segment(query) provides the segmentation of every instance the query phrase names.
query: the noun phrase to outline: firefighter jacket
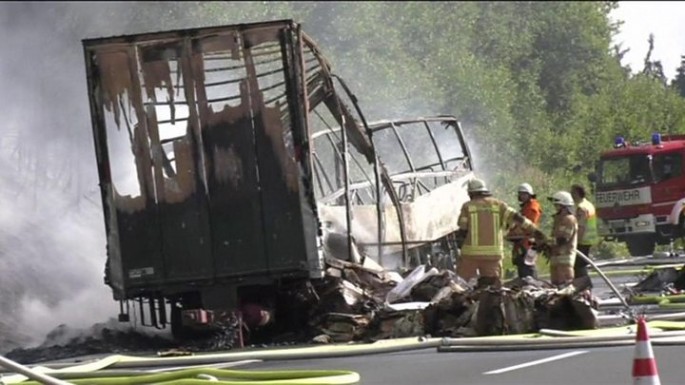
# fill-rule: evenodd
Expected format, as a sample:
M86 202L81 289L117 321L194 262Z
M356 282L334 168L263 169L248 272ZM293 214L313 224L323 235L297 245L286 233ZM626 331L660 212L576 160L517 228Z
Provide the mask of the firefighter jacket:
M530 243L530 239L533 238L532 233L524 231L520 226L515 224L507 235L507 238L514 242L514 253L518 255L531 247ZM542 210L540 205L536 198L532 198L521 204L521 208L520 213L526 218L531 221L534 225L539 226L540 218L541 220Z
M516 211L505 203L492 197L476 197L463 205L458 221L460 229L466 230L466 235L461 251L464 258L499 260L503 259L503 231L512 225ZM526 218L521 226L523 230L532 233L537 228Z
M573 266L575 262L575 250L577 246L577 240L578 224L574 215L564 211L554 214L553 221L553 226L551 235L550 262L551 265L566 265ZM560 245L557 241L560 237L571 241Z
M577 239L579 245L593 246L597 244L599 240L597 226L597 217L594 205L584 198L577 206L576 211L576 216L579 227L584 227L584 233L582 234L582 238Z

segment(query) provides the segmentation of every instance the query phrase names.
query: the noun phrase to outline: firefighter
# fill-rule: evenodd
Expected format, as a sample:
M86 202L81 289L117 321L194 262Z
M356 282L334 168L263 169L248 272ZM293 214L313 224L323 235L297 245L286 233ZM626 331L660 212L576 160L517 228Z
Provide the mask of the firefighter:
M550 266L551 280L552 284L560 286L571 283L574 278L574 264L576 257L575 251L577 244L578 226L577 221L574 215L574 202L571 194L565 191L559 191L548 199L554 204L556 211L553 217L553 226L550 240L546 243L544 252L548 255L550 262Z
M544 234L531 222L505 203L492 197L484 182L479 179L471 179L468 184L468 193L471 200L463 204L458 220L459 230L457 234L461 255L456 271L459 276L468 282L472 279L478 277L478 287L500 286L502 273L503 247L503 230L516 223L525 231L534 234L536 239L545 239Z
M590 201L586 199L586 193L584 187L580 185L574 184L571 188L571 195L576 206L576 217L578 224L578 243L577 250L589 257L590 253L590 249L598 243L597 219L595 207ZM574 268L574 274L575 278L588 276L588 271L587 267L589 263L582 258L578 257L575 261Z
M507 239L513 242L512 255L512 262L517 268L518 277L522 278L529 276L537 279L537 273L535 263L537 256L535 250L531 249L533 239L531 239L532 234L524 231L518 226L514 225L507 235ZM531 185L527 183L523 183L518 188L518 200L520 203L520 214L532 222L535 226L539 226L542 210Z

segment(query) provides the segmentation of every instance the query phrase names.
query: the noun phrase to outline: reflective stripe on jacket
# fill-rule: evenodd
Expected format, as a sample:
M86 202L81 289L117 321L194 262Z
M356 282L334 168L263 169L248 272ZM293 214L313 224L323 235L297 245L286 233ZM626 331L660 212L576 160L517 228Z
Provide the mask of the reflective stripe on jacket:
M511 225L516 211L503 202L491 197L477 197L463 205L459 219L459 227L468 231L462 248L462 256L466 258L487 259L503 259L503 230ZM532 223L527 220L523 227L527 230L532 229Z
M554 214L552 234L552 240L554 243L550 254L550 265L568 265L573 266L575 261L575 250L577 247L577 236L578 226L577 221L574 215L565 212ZM560 238L566 239L570 241L561 245L556 244L556 240Z
M585 226L583 238L578 240L578 245L587 245L592 246L597 244L599 240L597 225L597 217L594 205L584 198L578 205L578 213L577 218L579 227Z

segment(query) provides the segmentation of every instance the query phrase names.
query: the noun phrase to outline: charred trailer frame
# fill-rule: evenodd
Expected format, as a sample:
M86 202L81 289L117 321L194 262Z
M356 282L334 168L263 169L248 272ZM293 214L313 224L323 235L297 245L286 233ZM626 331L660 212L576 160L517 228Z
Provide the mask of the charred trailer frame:
M307 116L316 108L325 109L343 129L346 150L348 141L374 169L376 179L382 183L394 206L399 203L387 172L378 164L372 143L357 120L335 92L330 67L310 38L291 20L83 40L94 139L107 237L107 260L104 278L121 304L122 320L127 318L129 300L138 300L144 323L160 328L168 324L180 331L183 310L205 322L208 314L191 312L198 309L233 309L244 299L257 301L287 286L323 277L324 262L320 248L321 230L313 188L311 133ZM349 187L345 202L349 218Z

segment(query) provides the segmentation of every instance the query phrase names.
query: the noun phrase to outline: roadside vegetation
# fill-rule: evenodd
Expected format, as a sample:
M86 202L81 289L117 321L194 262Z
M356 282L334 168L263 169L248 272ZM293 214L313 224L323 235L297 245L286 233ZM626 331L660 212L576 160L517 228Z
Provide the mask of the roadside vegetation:
M497 197L516 205L516 186L527 181L535 187L544 210L543 225L549 230L553 209L545 198L558 190L568 190L573 182L590 186L586 175L592 171L601 151L611 148L616 135L622 135L629 141L648 141L652 133L685 133L685 56L674 79L666 79L662 64L651 57L652 48L660 43L651 36L643 37L651 43L641 68L630 68L621 60L629 48L612 45L612 39L621 27L620 22L612 22L609 16L617 2L597 2L191 2L129 3L126 7L98 6L87 12L89 18L127 20L128 26L111 33L130 33L280 19L295 19L319 45L332 64L334 71L346 81L356 95L369 120L432 114L453 114L461 120L470 142L478 174L486 180ZM56 3L52 16L66 19L61 29L83 28L85 14L69 12L70 6ZM609 257L628 254L624 247L614 244L605 244L598 248L598 256ZM109 31L91 32L90 37L106 35Z
M591 172L601 152L612 147L615 136L622 135L629 141L648 141L652 133L685 133L685 57L673 80L666 79L662 63L651 58L652 48L659 42L646 35L650 48L645 56L643 68L630 68L621 61L628 48L612 45L612 38L622 25L611 21L609 13L618 5L614 2L362 2L295 2L279 4L264 11L253 3L238 7L221 3L201 3L196 10L199 14L218 17L218 22L234 22L236 13L244 12L254 19L291 18L302 22L305 31L317 41L331 61L336 72L345 79L356 94L369 120L432 113L455 114L462 122L473 150L477 172L486 179L496 196L516 205L516 186L525 181L535 186L544 210L543 226L549 229L554 208L544 199L558 190L568 190L573 183L581 183L592 189L586 175ZM624 246L605 242L595 250L595 256L605 258L628 255Z

